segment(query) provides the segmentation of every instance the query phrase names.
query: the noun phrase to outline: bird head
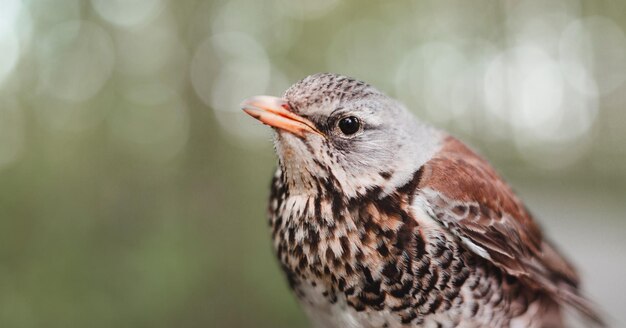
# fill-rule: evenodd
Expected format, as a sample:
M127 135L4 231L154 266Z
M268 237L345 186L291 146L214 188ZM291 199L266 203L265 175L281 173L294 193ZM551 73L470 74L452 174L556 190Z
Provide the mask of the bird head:
M250 98L242 103L243 111L275 129L274 142L280 165L291 191L306 193L316 192L320 185L331 183L339 187L344 195L351 197L361 195L374 188L392 189L405 183L420 166L427 160L440 139L438 132L416 120L404 106L366 83L341 75L322 73L309 76L288 88L282 97L258 96Z

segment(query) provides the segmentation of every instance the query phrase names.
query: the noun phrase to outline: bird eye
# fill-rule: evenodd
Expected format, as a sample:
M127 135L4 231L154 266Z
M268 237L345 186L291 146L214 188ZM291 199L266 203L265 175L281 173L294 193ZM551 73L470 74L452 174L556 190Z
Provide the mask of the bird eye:
M349 116L343 118L339 120L338 125L338 126L342 132L346 135L351 135L355 133L359 130L360 126L360 122L358 118L353 116Z

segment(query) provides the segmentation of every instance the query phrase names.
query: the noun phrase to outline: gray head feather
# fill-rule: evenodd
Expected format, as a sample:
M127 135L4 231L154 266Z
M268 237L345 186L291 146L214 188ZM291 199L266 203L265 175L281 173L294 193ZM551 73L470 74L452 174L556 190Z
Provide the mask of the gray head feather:
M320 181L331 179L340 185L342 191L348 196L357 196L376 186L384 186L391 191L395 186L404 184L421 165L428 160L439 147L441 139L440 132L420 122L400 103L384 94L368 84L346 76L327 73L322 73L309 76L289 88L283 95L294 112L310 120L325 136L311 135L301 138L278 130L275 144L282 168L293 189L300 189L304 192L311 192ZM338 128L339 120L348 116L358 118L361 127L358 133L347 135Z
M285 91L284 98L288 100L294 111L298 112L300 108L305 108L319 103L324 101L329 102L335 100L341 102L349 101L355 99L364 99L371 96L383 96L383 94L370 85L366 83L347 76L330 73L318 73L309 76L294 84Z

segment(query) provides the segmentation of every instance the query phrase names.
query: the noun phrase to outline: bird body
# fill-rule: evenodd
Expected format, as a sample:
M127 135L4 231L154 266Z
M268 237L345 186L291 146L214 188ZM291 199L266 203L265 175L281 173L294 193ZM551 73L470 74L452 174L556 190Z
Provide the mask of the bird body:
M283 98L253 98L243 104L246 112L276 129L275 144L280 163L272 183L269 212L273 246L290 285L314 325L319 327L559 327L563 325L561 311L563 307L572 307L599 323L599 319L585 298L580 297L578 276L572 266L544 239L538 226L520 200L487 162L454 137L418 121L399 103L363 82L336 74L318 74L306 78L288 89Z

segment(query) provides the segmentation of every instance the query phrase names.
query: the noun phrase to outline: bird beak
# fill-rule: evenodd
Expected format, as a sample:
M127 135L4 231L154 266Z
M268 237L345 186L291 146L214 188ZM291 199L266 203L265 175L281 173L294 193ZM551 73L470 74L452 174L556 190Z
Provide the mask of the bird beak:
M300 137L304 137L306 133L313 133L323 135L315 126L312 122L292 112L287 101L281 98L269 96L256 96L245 100L241 105L243 111L265 124L275 128L289 132Z

